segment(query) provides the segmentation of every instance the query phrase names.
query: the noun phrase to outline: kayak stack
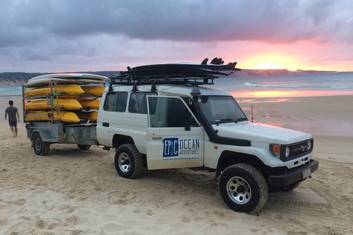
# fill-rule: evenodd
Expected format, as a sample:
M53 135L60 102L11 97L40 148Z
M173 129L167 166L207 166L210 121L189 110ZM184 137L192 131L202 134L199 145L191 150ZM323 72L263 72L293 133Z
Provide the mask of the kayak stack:
M103 76L88 74L69 73L71 74L52 74L39 76L31 79L24 85L23 91L25 122L47 121L69 123L73 124L78 123L93 123L97 121L98 111L100 100L105 88L104 83L108 78Z

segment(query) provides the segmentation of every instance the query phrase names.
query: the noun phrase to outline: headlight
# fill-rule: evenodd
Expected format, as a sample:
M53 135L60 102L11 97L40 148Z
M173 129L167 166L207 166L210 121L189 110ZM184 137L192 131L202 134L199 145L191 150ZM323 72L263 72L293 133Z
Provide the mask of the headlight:
M279 157L281 152L281 145L279 144L270 144L270 148L269 148L271 153L275 156Z
M312 148L312 142L310 139L307 144L307 149L309 152Z
M285 147L285 158L288 158L290 155L290 149L287 145L287 147Z

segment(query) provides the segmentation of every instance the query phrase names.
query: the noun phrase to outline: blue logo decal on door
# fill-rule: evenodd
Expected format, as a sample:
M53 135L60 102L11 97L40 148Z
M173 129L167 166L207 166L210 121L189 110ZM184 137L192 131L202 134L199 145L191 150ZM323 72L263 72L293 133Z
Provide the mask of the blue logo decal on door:
M179 143L178 138L167 138L163 139L163 157L169 157L178 156L179 148Z
M165 158L170 157L174 157L178 156L183 157L191 157L199 154L200 144L200 140L198 139L192 139L186 138L188 139L170 138L166 138L164 139L163 140L163 157Z

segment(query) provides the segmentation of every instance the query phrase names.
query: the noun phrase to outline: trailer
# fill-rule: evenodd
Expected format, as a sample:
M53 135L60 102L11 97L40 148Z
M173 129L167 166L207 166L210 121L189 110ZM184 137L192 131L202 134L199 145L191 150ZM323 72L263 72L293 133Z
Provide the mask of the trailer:
M32 146L35 154L42 156L48 155L50 150L50 145L58 143L63 144L76 144L80 150L87 150L93 145L97 145L98 143L96 139L96 124L66 124L59 122L33 122L26 124L27 133L27 137L31 140Z
M41 156L48 155L50 151L50 145L55 144L76 144L80 150L87 150L93 145L98 145L96 134L96 121L91 121L87 119L82 119L79 114L88 114L93 111L96 112L98 108L94 109L90 108L84 108L74 111L65 109L68 99L77 99L78 105L80 105L79 99L97 99L98 102L100 97L90 95L85 93L78 95L60 93L58 87L64 85L69 85L73 84L86 87L92 85L102 84L109 78L91 74L82 74L75 73L71 74L54 74L44 75L30 79L22 88L23 115L23 119L26 124L27 136L31 141L34 153ZM62 114L69 112L77 116L77 122L73 123L68 122L59 118ZM28 96L29 92L33 93L33 89L37 89L46 88L48 93L36 95ZM41 118L37 120L29 119L30 115L34 115L40 112ZM34 111L28 110L32 101L32 110L35 103ZM41 108L36 109L39 100L42 105ZM46 106L43 110L43 102Z

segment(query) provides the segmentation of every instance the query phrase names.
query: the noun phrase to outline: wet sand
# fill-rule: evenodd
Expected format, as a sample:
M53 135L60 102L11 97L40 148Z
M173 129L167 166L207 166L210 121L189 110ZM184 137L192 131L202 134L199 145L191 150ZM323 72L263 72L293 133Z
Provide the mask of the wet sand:
M187 169L149 172L142 178L134 181L117 177L113 164L113 151L103 151L99 146L87 151L79 151L75 146L65 145L52 145L51 155L46 157L35 157L26 135L23 122L19 124L19 136L13 139L5 120L0 122L0 234L228 234L353 234L353 138L349 134L353 119L352 103L353 95L340 97L317 97L289 99L284 102L263 102L267 100L256 99L251 101L241 100L241 104L249 114L250 103L254 103L256 121L277 124L287 127L294 127L306 131L313 131L315 138L314 157L320 161L320 169L314 173L313 178L302 183L300 187L291 193L270 194L268 202L261 214L257 216L236 213L226 208L216 190L217 186L212 173ZM306 119L312 123L323 122L325 126L332 121L338 123L337 128L345 127L343 134L306 124ZM0 109L5 110L7 98L1 97L0 102ZM19 106L20 102L17 97L15 103Z
M329 160L335 160L341 162L353 163L353 96L329 96L325 97L286 98L243 99L239 99L243 108L248 115L249 119L251 118L251 104L253 107L253 116L255 121L308 132L314 134L315 144L315 156L321 158Z

